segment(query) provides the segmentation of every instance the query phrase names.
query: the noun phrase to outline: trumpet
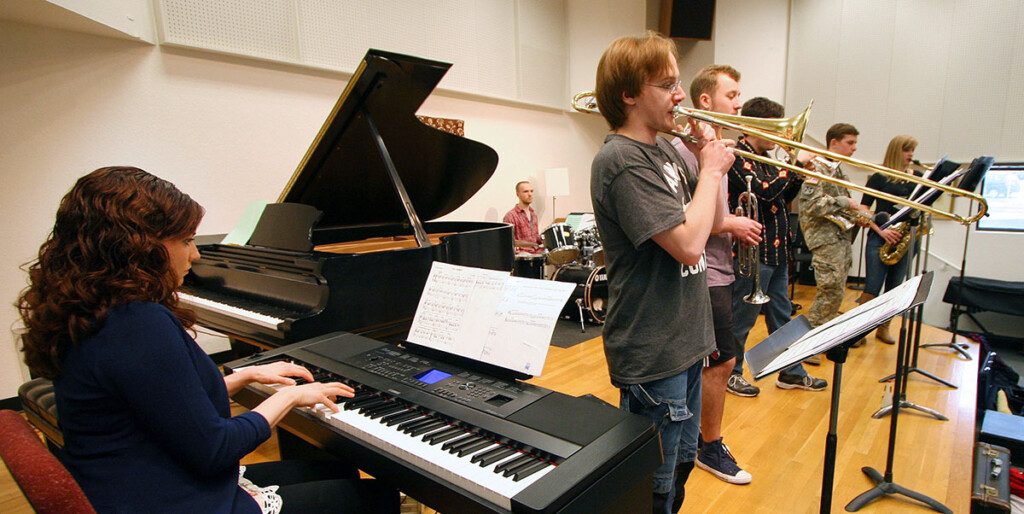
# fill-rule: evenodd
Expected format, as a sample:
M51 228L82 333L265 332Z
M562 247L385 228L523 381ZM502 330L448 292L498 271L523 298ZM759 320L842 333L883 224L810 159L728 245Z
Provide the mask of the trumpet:
M759 271L760 265L760 244L749 244L742 242L738 242L737 261L737 273L744 277L751 277L753 282L750 293L742 299L747 303L759 305L769 302L770 298L763 292L760 286L760 275ZM747 190L739 196L739 203L735 212L735 216L745 216L755 221L759 221L758 202L752 191L752 174L746 177Z
M742 157L792 171L801 175L867 194L879 199L968 225L983 217L987 210L987 201L978 194L889 168L810 146L801 142L813 100L804 111L794 117L786 119L770 119L728 115L677 106L673 110L677 117L681 116L770 141L783 148L789 155L791 161L795 162L797 153L802 150L836 161L843 162L880 173L885 176L911 182L977 202L979 207L976 213L968 217L945 211L917 202L784 162L734 148L732 152ZM572 106L575 111L593 114L600 114L593 91L585 91L573 96ZM697 138L684 132L671 131L670 134L691 142L698 142Z

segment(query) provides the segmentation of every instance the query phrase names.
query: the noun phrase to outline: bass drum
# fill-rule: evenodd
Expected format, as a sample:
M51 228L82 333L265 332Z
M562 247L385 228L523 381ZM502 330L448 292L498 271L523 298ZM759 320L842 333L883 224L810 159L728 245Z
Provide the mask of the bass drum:
M555 271L552 280L577 284L561 313L562 318L579 321L581 308L584 321L597 324L603 324L608 303L608 294L607 277L604 266L596 268L577 266L563 266Z

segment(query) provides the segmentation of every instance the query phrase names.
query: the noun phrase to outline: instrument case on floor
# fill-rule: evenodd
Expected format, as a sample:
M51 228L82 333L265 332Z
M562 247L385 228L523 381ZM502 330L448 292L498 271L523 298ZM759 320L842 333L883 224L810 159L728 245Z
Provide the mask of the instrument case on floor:
M982 442L977 442L975 449L974 471L973 475L970 513L975 514L994 514L1010 513L1010 457L1009 452L1006 448Z

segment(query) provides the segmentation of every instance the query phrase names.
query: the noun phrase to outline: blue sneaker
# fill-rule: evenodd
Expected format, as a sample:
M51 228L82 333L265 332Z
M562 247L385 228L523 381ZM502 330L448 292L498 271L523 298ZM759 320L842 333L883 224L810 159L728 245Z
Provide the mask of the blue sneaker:
M697 467L709 472L719 479L731 484L741 485L750 483L752 479L751 474L741 469L727 446L722 441L722 437L712 442L705 442L701 439L696 463Z

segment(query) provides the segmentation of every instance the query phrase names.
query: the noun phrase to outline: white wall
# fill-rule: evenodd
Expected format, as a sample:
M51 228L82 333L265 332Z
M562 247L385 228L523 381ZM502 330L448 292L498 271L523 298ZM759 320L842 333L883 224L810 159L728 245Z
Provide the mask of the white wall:
M250 199L276 200L343 89L347 76L180 50L170 50L139 43L0 21L0 99L0 139L5 143L0 159L2 219L5 245L0 258L0 325L8 334L0 345L0 398L15 396L17 386L28 378L13 333L18 319L13 303L27 281L19 266L33 259L51 226L57 203L79 176L104 165L135 165L171 181L198 200L208 210L199 233L228 232ZM490 101L435 91L418 113L465 120L466 137L485 143L499 152L498 170L478 194L446 219L498 221L515 202L514 183L523 179L534 179L539 193L535 202L542 228L553 220L541 169L569 168L571 195L557 198L558 215L589 210L589 167L607 129L601 117ZM586 17L613 8L600 30L579 24L570 28L573 36L602 47L615 36L601 36L599 31L610 31L615 35L642 32L645 6L641 3L628 8L606 0L594 1ZM592 46L575 50L592 55Z
M840 121L852 123L860 129L858 159L881 163L888 141L897 134L913 134L920 142L915 156L923 162L934 162L945 155L963 164L980 155L990 155L1003 162L1024 160L1024 117L1019 115L1024 97L1024 4L1015 0L980 2L963 0L792 0L786 93L787 103L801 105L815 99L808 135L821 138L830 124ZM928 268L937 271L923 321L940 327L947 325L949 306L941 302L949 278L958 275L966 229L953 221L936 220ZM1024 279L1024 269L1014 257L1024 246L1024 234L976 232L971 228L966 274L1004 280ZM1019 319L995 315L983 315L997 332L1020 336ZM866 183L867 172L853 171L853 182ZM956 201L957 213L965 214L968 201Z

